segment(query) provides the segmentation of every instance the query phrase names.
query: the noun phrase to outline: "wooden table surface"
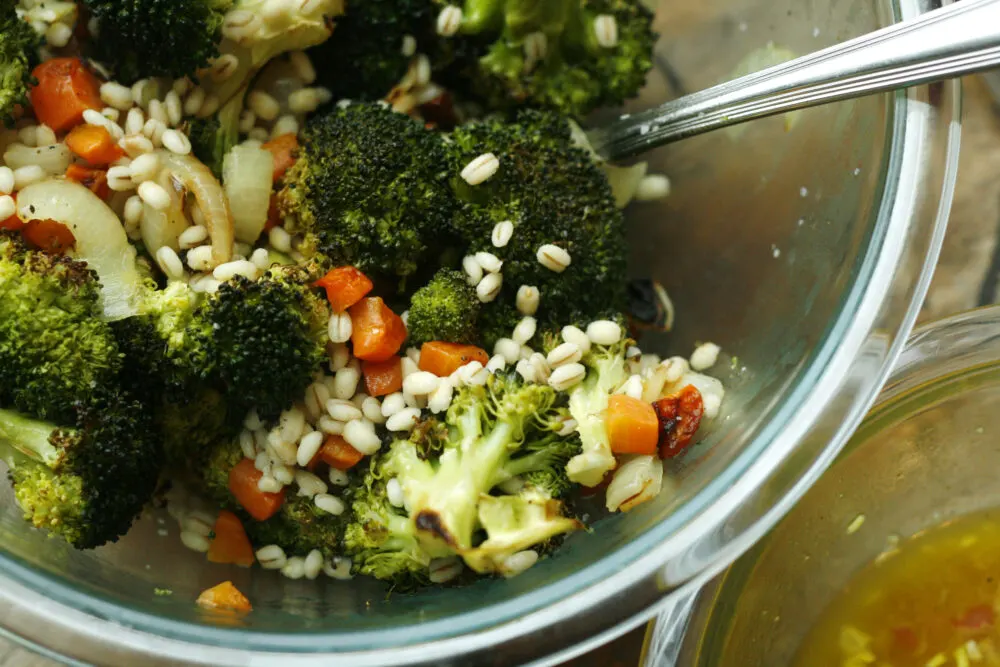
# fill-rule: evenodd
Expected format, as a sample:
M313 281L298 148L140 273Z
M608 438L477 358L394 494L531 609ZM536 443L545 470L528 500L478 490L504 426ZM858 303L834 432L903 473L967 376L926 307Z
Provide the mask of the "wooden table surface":
M965 103L959 180L949 228L939 265L921 315L924 320L933 319L985 304L1000 302L1000 249L997 241L1000 234L1000 114L984 82L978 76L965 79ZM637 664L644 631L639 630L583 658L567 663L567 667L631 667ZM54 663L0 639L0 667L54 667Z

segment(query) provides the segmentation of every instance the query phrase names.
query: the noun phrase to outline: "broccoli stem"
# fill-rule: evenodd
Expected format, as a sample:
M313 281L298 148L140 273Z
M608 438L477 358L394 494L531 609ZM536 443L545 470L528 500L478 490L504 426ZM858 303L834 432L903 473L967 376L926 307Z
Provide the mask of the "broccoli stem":
M18 454L25 456L36 462L41 463L51 468L56 465L61 457L61 451L51 444L50 439L54 428L51 424L31 419L13 411L0 410L0 445L7 445L0 451L9 467L14 468L20 463Z

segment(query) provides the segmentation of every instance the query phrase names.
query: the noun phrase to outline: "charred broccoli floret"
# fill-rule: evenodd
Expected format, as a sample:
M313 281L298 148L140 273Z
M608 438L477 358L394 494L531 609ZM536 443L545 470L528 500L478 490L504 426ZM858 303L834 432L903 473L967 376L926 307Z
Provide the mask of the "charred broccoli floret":
M626 279L626 245L623 213L617 208L606 177L585 151L573 145L569 123L557 114L525 110L511 123L493 120L461 126L454 132L449 148L449 171L454 192L461 205L455 219L455 233L468 244L469 252L484 251L495 252L503 261L503 287L495 301L483 307L479 320L482 338L489 347L500 337L508 336L520 318L516 308L516 293L523 284L539 288L542 302L536 315L541 332L557 330L570 323L585 324L594 319L615 314L624 308ZM489 180L473 187L457 175L471 160L487 152L496 155L500 167ZM571 262L561 271L555 271L539 261L539 252L545 245L554 245L568 252ZM501 221L511 221L515 227L510 242L502 250L491 247L491 229Z
M84 263L28 249L18 236L0 231L0 403L43 419L66 423L74 418L77 402L90 396L95 390L113 382L121 366L122 356L109 326L101 320L100 289L96 276Z
M358 101L372 101L385 98L393 87L404 77L413 55L404 53L404 41L424 32L435 11L431 0L367 0L349 3L344 14L337 18L333 37L308 52L317 67L318 81L332 92L334 99L346 99Z
M28 107L28 93L32 78L31 73L33 64L36 60L36 50L39 45L39 37L33 28L17 14L17 0L0 0L0 122L9 125L13 124L15 109L19 106Z
M291 218L290 231L307 235L306 251L317 253L334 265L353 265L373 277L384 276L404 278L417 271L433 239L447 231L454 206L445 171L445 147L441 136L426 130L421 124L378 103L361 103L337 109L311 120L304 132L299 158L287 175L281 198L283 213Z
M579 522L562 514L561 504L542 488L527 484L516 495L490 495L495 486L512 475L504 470L525 455L534 456L561 417L556 392L547 386L522 384L516 374L491 376L486 386L468 386L459 391L447 413L448 440L425 449L416 439L398 440L370 466L368 493L354 504L358 524L348 528L347 547L363 572L394 580L400 571L410 575L424 571L431 559L459 555L470 568L480 573L507 573L509 557L581 527ZM393 507L386 498L391 479L400 486L406 510ZM516 472L559 471L538 459ZM562 445L549 439L548 445L562 450Z
M314 549L323 553L326 560L342 553L342 540L350 517L346 513L338 516L329 513L317 507L312 498L303 496L293 496L289 493L283 505L276 515L265 521L260 522L250 519L243 522L254 545L263 546L271 544L279 544L288 556L306 556Z
M553 0L546 2L527 0L465 0L464 4L437 0L440 7L456 3L464 10L458 35L447 39L433 39L439 79L448 87L483 102L491 109L504 109L519 105L551 108L569 116L580 117L599 107L617 105L638 94L651 67L655 35L652 31L652 14L640 0Z
M481 305L473 288L468 283L465 276L459 271L446 269L437 273L429 284L416 291L411 299L407 324L410 344L418 346L431 341L443 341L457 343L474 343L479 338L476 324Z
M149 414L149 407L110 387L102 396L79 404L73 427L64 428L8 410L0 410L0 457L7 463L16 498L28 521L64 538L77 548L92 548L115 540L124 534L154 492L161 465L160 448Z
M241 93L235 96L214 116L192 120L188 125L188 133L192 146L192 153L212 171L216 178L221 179L224 159L227 153L239 142L239 119L243 106L245 94Z
M127 84L146 77L194 77L198 70L209 65L212 59L218 56L225 13L234 5L233 0L85 0L86 7L98 21L100 35L91 41L97 58L113 67L117 80Z

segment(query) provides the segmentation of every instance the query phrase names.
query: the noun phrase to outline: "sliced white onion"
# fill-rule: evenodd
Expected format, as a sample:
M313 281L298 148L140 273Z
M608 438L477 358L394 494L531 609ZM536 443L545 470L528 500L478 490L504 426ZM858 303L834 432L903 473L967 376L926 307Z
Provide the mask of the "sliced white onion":
M118 320L137 314L140 297L144 282L136 266L136 251L129 241L120 220L106 203L84 186L67 180L49 180L27 187L19 192L17 200L19 217L24 221L51 219L66 226L73 234L76 242L74 256L86 262L98 275L101 283L104 315L109 320Z
M212 260L215 267L231 260L234 240L233 219L225 193L217 180L208 167L190 155L164 154L162 157L166 168L187 190L193 194L205 219L204 224L208 231L212 244Z
M163 169L155 180L169 195L171 202L166 210L158 210L148 204L144 204L142 220L140 226L143 242L148 253L155 257L157 251L163 247L169 247L175 251L179 251L179 237L190 225L184 213L185 190L182 183L171 175L169 170Z
M71 151L65 144L59 143L46 146L36 147L30 147L23 144L11 144L3 154L4 164L14 170L22 167L35 165L39 166L47 173L53 175L63 175L73 159Z
M645 161L628 167L622 167L606 163L600 165L608 180L618 208L625 208L634 198L642 180L647 175L648 165Z
M223 182L233 219L235 238L239 241L254 245L262 232L266 223L273 182L274 158L269 151L251 144L242 144L233 147L225 157L223 167Z
M609 511L628 511L640 504L656 497L662 488L663 474L663 466L661 461L653 456L637 456L627 461L616 470L606 492L606 506Z

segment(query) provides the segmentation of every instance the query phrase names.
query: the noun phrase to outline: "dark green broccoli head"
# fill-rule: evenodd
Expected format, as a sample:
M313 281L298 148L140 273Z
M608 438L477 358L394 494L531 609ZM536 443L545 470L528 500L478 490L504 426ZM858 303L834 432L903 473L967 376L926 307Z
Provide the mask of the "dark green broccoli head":
M204 351L205 365L201 367L200 378L207 382L217 382L231 404L244 414L254 407L263 420L274 419L301 397L324 361L329 312L325 303L309 285L307 271L292 267L288 269L275 269L257 281L239 278L223 284L217 292L204 302L196 317L194 339L196 346Z
M36 50L40 43L39 37L33 28L16 14L17 0L0 0L0 121L8 125L12 125L16 107L21 106L26 108L28 104L28 93L32 78L31 73L33 64L37 59Z
M378 103L361 103L339 108L312 119L304 130L299 159L286 176L286 186L281 196L283 212L292 218L291 231L308 235L307 252L316 251L333 265L353 265L371 276L407 277L418 269L433 240L447 230L454 205L443 168L445 157L443 137L428 131L417 122Z
M190 120L187 124L187 130L192 146L192 153L209 168L218 179L222 179L223 162L226 155L239 140L239 121L245 97L245 88L223 106L214 116Z
M85 0L84 4L98 21L100 35L91 42L98 59L112 66L118 81L128 84L145 77L195 77L197 70L206 66L218 55L224 17L233 4L233 0Z
M469 251L492 251L503 260L503 288L497 300L483 307L478 321L482 337L489 346L499 337L508 336L520 317L515 307L517 290L523 285L537 286L542 296L537 316L541 332L556 330L570 323L584 323L619 311L624 307L626 282L626 246L623 214L616 206L607 179L588 154L572 144L570 126L563 117L547 112L523 111L512 124L494 120L462 126L454 132L449 149L449 168L455 193L462 206L455 218L455 233L469 245ZM462 168L477 156L490 152L497 156L500 168L488 181L472 187L458 176ZM538 249L550 243L568 251L572 263L560 274L538 262ZM513 236L507 246L499 250L490 246L491 231L498 222L507 220L514 224Z
M331 90L334 99L369 101L384 99L390 91L406 74L412 55L403 54L403 41L408 36L414 37L426 31L426 26L433 21L434 7L431 0L368 0L349 3L345 14L337 18L333 37L308 52L317 67L319 84Z
M341 547L344 531L350 520L350 513L346 512L339 516L332 515L317 507L312 498L294 495L294 491L290 488L285 502L277 514L264 522L255 521L251 519L244 522L252 542L257 547L273 544L279 544L288 556L305 556L314 549L320 550L326 560L343 552Z
M418 346L431 341L443 341L468 344L476 342L478 338L476 324L481 305L473 288L467 282L463 272L445 269L436 274L430 283L415 292L411 300L407 323L410 344Z
M73 428L62 428L9 411L0 410L0 455L9 466L16 499L27 520L64 538L78 548L91 548L115 541L125 533L154 493L161 466L161 453L149 406L113 389L109 389L89 401L80 403Z
M18 236L0 232L0 404L10 406L40 418L65 423L70 422L76 413L76 403L113 381L121 365L121 354L109 327L101 320L100 289L96 275L82 263L28 249Z
M447 39L433 39L437 78L454 90L480 100L492 109L505 109L519 105L550 108L570 116L580 117L601 106L617 105L638 94L652 65L652 54L655 38L652 28L652 14L640 0L553 0L546 2L527 0L464 0L463 19L458 35ZM455 2L435 0L441 8Z

